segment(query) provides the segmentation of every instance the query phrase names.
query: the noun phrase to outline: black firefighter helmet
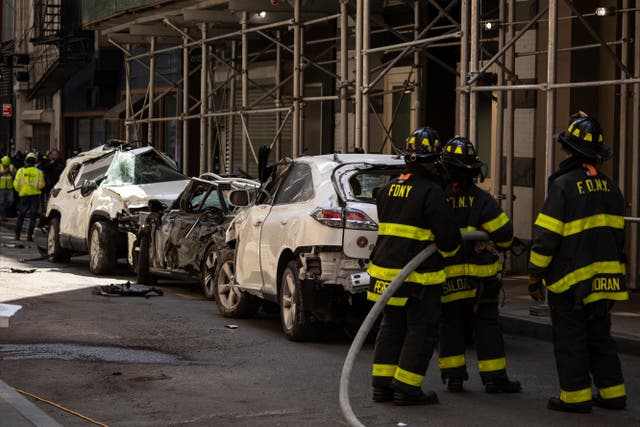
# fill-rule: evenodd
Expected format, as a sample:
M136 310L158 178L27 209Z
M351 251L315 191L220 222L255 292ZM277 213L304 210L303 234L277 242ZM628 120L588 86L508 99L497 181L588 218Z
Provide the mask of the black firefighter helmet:
M580 156L600 162L610 159L613 155L612 149L604 143L603 133L600 125L597 120L591 118L585 113L581 111L572 117L575 118L566 130L562 131L556 135L557 140L561 143L566 150Z
M404 156L407 163L412 162L433 162L439 159L442 152L442 145L438 134L436 130L430 127L422 127L413 131L406 141L405 150L401 152Z
M448 176L453 179L463 179L467 178L472 179L478 175L482 175L482 169L485 165L480 159L473 144L467 138L456 136L448 141L443 149L442 158L442 162Z

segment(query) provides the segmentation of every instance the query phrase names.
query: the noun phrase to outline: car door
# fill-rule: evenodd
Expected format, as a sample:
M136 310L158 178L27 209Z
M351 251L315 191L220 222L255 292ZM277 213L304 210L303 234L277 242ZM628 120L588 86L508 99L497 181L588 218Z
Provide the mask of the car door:
M276 165L276 171L273 179L269 179L260 190L253 205L249 207L239 214L237 221L238 236L236 244L236 280L243 288L252 289L258 291L263 287L263 282L260 258L260 243L263 223L271 211L273 201L273 197L289 170L290 162Z
M295 250L294 243L294 237L300 230L299 225L300 219L309 214L309 206L304 203L313 197L314 191L311 168L307 163L297 162L293 166L279 188L269 215L263 221L260 244L260 265L262 270L263 284L263 293L277 294L277 288L278 284L277 275L278 264L280 255L285 248Z

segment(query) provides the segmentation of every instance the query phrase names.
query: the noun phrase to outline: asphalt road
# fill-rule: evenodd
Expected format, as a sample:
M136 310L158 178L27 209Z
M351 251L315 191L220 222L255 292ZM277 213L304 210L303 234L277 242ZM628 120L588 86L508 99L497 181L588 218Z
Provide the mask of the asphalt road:
M148 298L98 296L91 291L96 286L133 280L124 265L110 277L95 277L89 272L86 258L74 258L71 264L57 265L42 261L20 263L18 259L38 256L35 245L23 242L28 248L13 248L7 229L0 229L0 301L24 306L9 329L0 329L0 379L11 386L33 393L110 426L346 426L338 404L338 380L350 342L337 328L329 330L319 343L291 343L281 333L278 315L263 313L251 320L222 319L212 301L205 300L196 285L160 282L165 295ZM595 408L592 415L562 414L545 409L546 398L559 393L552 350L549 342L515 336L506 336L509 373L523 383L524 391L516 395L486 395L480 383L471 349L467 354L471 377L464 394L446 393L433 359L423 388L438 391L441 404L427 407L397 407L392 404L375 404L371 401L370 374L372 347L366 345L359 356L352 378L351 394L354 411L367 426L529 426L640 425L640 358L622 355L630 409L616 413ZM90 426L88 422L43 403L36 404L64 426ZM34 273L11 273L9 268L38 268ZM43 236L38 236L36 243L44 244Z

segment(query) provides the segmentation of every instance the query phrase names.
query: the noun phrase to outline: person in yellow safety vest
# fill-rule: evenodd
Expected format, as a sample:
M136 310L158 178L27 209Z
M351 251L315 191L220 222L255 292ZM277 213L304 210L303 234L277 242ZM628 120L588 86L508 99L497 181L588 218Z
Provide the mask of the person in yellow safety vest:
M552 327L554 350L561 392L558 397L550 397L546 407L552 410L579 413L590 413L593 405L614 410L626 407L626 393L621 365L614 340L611 335L611 309L615 301L627 300L625 238L625 200L617 184L595 167L613 156L611 148L604 144L603 132L597 121L580 112L566 130L556 137L566 155L557 170L548 178L548 195L534 225L536 236L530 250L529 265L529 294L535 300L543 299L542 287L547 288ZM592 396L592 380L597 391Z
M27 241L32 241L36 223L41 191L45 185L45 181L43 172L35 166L37 158L34 153L28 153L25 159L25 166L17 171L14 182L14 188L18 193L19 200L18 205L18 215L16 225L15 240L20 240L21 231L25 216L28 214L30 218L30 222L27 237Z
M445 268L447 278L442 297L442 318L440 336L439 361L442 380L447 381L447 390L454 392L463 392L463 381L468 379L465 357L465 337L468 330L473 330L477 353L478 370L486 393L518 393L521 389L520 382L509 380L506 370L506 360L502 330L499 320L499 296L502 284L498 276L502 269L498 250L505 251L511 247L513 235L512 223L491 195L476 185L478 175L483 180L482 170L485 164L479 159L474 146L468 139L458 136L447 142L443 150L442 161L445 177L448 182L446 193L453 212L453 219L461 231L483 231L489 234L490 241L466 241L457 255L448 259Z
M13 186L14 178L16 174L16 170L11 161L10 157L5 155L0 162L0 221L4 221L7 215L8 209L12 206L14 198L14 190Z
M404 156L407 168L400 176L392 180L379 191L376 198L379 222L378 236L367 271L371 277L367 298L375 302L404 266L420 252L434 242L439 249L411 273L385 306L379 331L375 343L372 374L373 398L375 402L393 401L395 405L422 405L438 403L437 395L434 391L423 392L421 386L438 338L438 325L440 318L440 298L445 278L443 258L454 256L461 244L461 236L457 225L451 219L454 213L445 201L446 197L436 165L442 150L438 135L434 129L427 127L415 130L407 140Z

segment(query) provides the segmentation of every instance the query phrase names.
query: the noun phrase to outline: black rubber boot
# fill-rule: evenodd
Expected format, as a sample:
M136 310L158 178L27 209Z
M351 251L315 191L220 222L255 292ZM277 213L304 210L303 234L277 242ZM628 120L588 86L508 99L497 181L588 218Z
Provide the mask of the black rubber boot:
M386 402L394 400L394 392L391 388L387 387L373 387L373 402Z
M420 394L410 394L395 392L394 395L394 404L400 406L410 406L421 405L438 404L438 398L436 393L432 391L429 391L425 393L421 391Z
M548 399L547 407L548 409L558 411L574 413L591 413L591 409L592 407L591 402L578 403L572 404L563 402L558 397L553 397Z
M592 396L592 401L593 405L603 408L611 410L622 410L626 408L626 396L619 397L610 399L605 399L598 395Z
M460 392L464 391L463 384L464 379L461 377L450 377L448 380L447 386L447 390L453 392Z
M523 390L519 381L512 381L507 378L502 378L490 381L485 384L485 391L490 394L499 393L517 393Z

